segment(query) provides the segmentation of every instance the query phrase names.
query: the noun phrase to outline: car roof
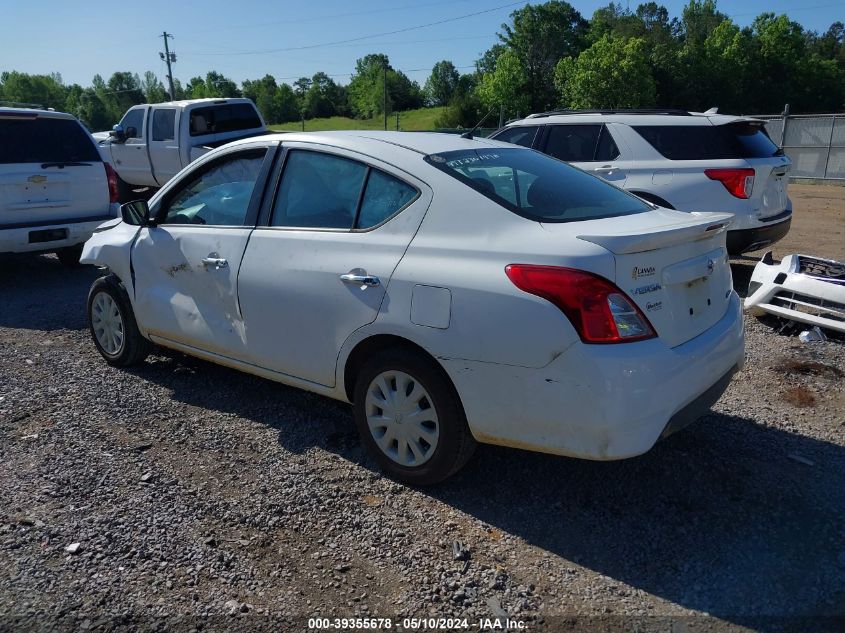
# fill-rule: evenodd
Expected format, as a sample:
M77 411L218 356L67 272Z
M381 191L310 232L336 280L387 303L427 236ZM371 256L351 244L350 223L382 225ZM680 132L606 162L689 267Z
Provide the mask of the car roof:
M11 118L37 118L41 117L46 118L68 119L77 120L74 116L70 114L56 111L38 108L4 107L0 107L0 118L6 117Z
M559 123L622 123L632 125L664 125L683 126L722 125L739 121L762 121L753 117L712 113L676 111L623 111L583 111L538 113L530 115L523 119L509 121L507 126L541 125Z
M457 134L429 132L392 132L361 130L348 130L350 131L276 133L258 137L265 141L302 142L328 145L381 156L386 154L401 154L411 152L422 155L458 150L470 150L491 147L514 149L513 145L480 137L466 139ZM229 145L255 143L256 137L236 141Z

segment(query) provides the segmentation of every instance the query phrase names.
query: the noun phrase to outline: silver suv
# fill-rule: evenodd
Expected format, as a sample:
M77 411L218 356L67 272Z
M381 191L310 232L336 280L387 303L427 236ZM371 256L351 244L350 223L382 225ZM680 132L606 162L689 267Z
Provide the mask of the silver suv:
M721 115L712 110L704 113L674 110L565 110L530 115L524 119L512 121L490 136L496 139L536 149L596 175L659 206L684 211L713 211L730 212L735 216L727 237L728 252L733 255L760 249L781 239L789 231L793 207L787 195L789 160L766 133L763 121L747 117Z
M116 175L109 165L104 163L92 137L73 115L40 109L1 107L0 112L0 253L41 252L55 252L64 265L78 265L82 245L100 224L118 216Z

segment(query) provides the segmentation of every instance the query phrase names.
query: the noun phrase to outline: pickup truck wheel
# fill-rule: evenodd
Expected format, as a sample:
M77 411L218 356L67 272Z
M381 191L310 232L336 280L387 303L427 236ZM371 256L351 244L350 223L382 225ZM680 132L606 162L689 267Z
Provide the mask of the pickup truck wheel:
M73 268L81 266L80 259L83 247L83 244L79 244L73 246L60 249L55 252L58 259L62 265Z
M109 365L120 367L125 367L139 363L145 359L152 346L141 334L137 326L132 309L124 288L114 275L97 279L92 286L88 297L87 308L89 327L95 346Z
M458 395L442 369L431 360L418 353L403 349L387 349L367 360L359 371L354 392L354 410L357 427L363 444L387 474L403 482L416 485L434 484L451 476L464 466L474 451L476 443L468 427Z

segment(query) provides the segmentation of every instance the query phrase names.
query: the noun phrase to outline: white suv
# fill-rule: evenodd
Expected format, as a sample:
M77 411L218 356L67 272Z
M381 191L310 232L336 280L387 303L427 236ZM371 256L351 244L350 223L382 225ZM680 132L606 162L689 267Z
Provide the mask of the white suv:
M78 265L82 246L99 224L119 216L116 175L109 165L104 163L92 137L76 118L68 114L46 110L2 107L0 111L0 253L41 252L55 252L64 265Z
M766 133L763 121L754 118L673 110L565 110L531 115L525 119L513 121L493 134L491 138L536 149L596 175L659 206L684 211L720 211L735 214L727 238L728 251L732 256L759 249L781 239L789 231L793 207L786 193L790 161Z

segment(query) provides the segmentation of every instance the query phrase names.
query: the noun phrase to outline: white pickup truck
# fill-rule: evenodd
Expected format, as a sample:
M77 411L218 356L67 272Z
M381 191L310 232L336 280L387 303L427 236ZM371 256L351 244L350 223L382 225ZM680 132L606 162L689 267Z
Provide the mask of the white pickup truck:
M211 149L238 139L267 133L267 127L252 100L241 98L218 99L210 98L133 106L127 111L121 120L111 131L94 133L103 159L112 166L119 176L119 195L121 202L140 197L133 192L143 187L154 190L162 186L185 166Z

